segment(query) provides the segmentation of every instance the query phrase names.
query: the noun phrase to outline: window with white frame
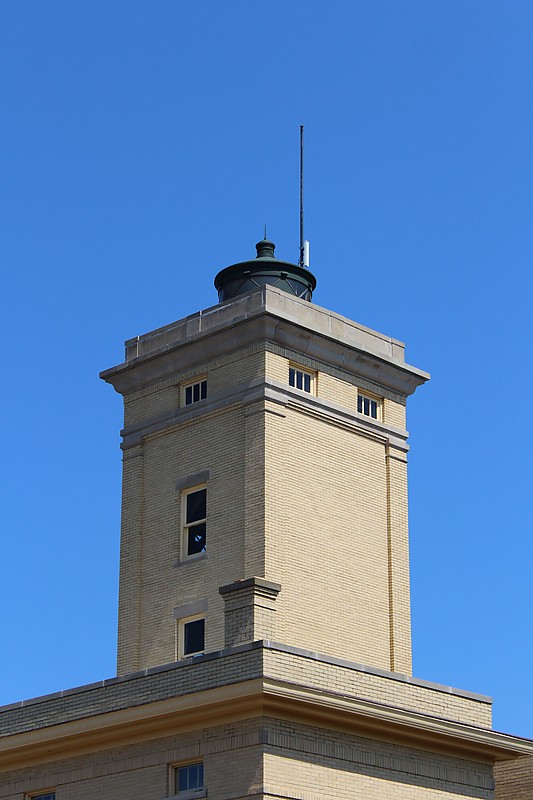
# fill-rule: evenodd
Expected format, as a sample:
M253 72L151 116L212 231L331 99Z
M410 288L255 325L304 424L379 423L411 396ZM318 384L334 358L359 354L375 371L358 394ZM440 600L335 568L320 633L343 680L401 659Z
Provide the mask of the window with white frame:
M202 378L201 380L197 380L183 386L182 389L182 399L183 405L189 405L198 402L207 398L207 378Z
M205 797L204 774L204 766L202 762L198 762L174 767L174 791L176 796L182 800L191 800L196 797Z
M381 399L379 398L359 391L357 401L357 407L358 413L363 414L363 415L377 420L381 418Z
M314 393L315 387L316 373L302 368L295 365L289 365L289 384L290 386L308 393Z
M203 653L205 649L205 615L197 615L197 616L181 619L177 621L178 631L177 654L178 660Z
M199 486L182 491L182 556L183 560L197 557L206 550L206 527L207 505L207 490L205 486Z

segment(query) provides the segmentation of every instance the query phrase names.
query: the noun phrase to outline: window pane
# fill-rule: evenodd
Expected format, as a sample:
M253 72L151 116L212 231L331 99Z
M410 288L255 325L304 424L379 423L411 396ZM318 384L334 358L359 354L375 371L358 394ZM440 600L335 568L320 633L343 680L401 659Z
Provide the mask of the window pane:
M200 385L201 384L197 383L193 385L193 400L194 402L198 402L200 398Z
M363 398L363 404L364 414L368 416L370 412L369 411L369 406L370 402L368 398L364 397L366 398Z
M377 417L377 405L376 401L372 400L370 406L371 409L370 414L372 418L376 419Z
M189 493L186 497L187 498L186 523L188 524L197 520L201 520L206 518L206 489L202 489L194 492Z
M204 641L205 619L200 619L185 624L184 629L184 655L200 652L204 650Z
M295 386L295 372L294 368L289 368L289 385L293 387Z
M363 409L363 399L361 395L358 395L358 400L357 409L359 413L362 413Z
M203 380L201 384L201 400L206 399L207 395L207 380Z
M188 789L197 788L196 783L196 765L192 765L188 767Z
M200 764L188 765L177 769L177 791L181 792L191 789L203 788L203 763L198 763Z
M178 768L178 791L185 791L188 787L188 767Z
M188 788L192 789L201 788L202 784L200 783L199 776L199 771L200 765L192 765L189 770L189 786Z
M185 401L186 405L191 404L193 400L192 399L192 387L191 386L187 387L186 386L185 395Z
M304 389L305 391L310 393L311 391L311 376L308 374L304 374Z
M296 386L299 390L303 388L302 384L303 382L303 375L301 371L297 370L296 373Z
M193 555L205 551L206 547L206 522L189 527L188 530L187 555Z
M187 767L181 767L178 771L178 792L184 792L187 787Z

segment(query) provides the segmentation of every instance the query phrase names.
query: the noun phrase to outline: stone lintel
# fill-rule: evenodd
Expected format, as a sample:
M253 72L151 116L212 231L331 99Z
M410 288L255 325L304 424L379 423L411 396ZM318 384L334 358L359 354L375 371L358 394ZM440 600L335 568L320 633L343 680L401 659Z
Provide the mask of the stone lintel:
M207 599L202 599L173 608L173 618L178 620L198 615L207 612L208 608L208 603Z
M177 492L197 485L207 483L210 478L210 469L205 469L179 478L175 482L175 488Z

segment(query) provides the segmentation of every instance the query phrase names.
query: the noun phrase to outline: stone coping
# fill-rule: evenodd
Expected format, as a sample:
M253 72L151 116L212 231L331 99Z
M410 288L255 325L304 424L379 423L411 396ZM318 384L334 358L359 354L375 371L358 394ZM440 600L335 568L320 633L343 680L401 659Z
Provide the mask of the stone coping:
M219 588L219 593L223 595L250 588L266 589L277 594L281 591L281 584L270 581L260 577L250 577L252 578L243 579L235 581L229 584Z
M436 691L450 695L485 703L492 704L493 698L489 696L460 689L418 678L354 662L275 642L263 640L264 646L270 649L293 654L319 662L333 665L360 672L382 677L402 683Z
M100 377L113 385L116 391L123 394L166 379L177 372L213 360L230 351L267 340L314 359L345 369L366 379L373 380L407 396L428 379L429 374L405 363L403 344L334 313L291 296L270 286L241 296L227 304L222 304L126 342L126 362L101 372Z
M401 341L374 330L328 309L289 294L271 285L267 285L194 313L154 330L125 341L127 359L147 355L161 347L202 332L207 333L211 329L231 322L236 319L267 307L273 307L298 321L305 321L306 326L314 320L316 328L329 333L333 324L347 341L363 338L367 347L381 354L387 354L402 362L405 344Z

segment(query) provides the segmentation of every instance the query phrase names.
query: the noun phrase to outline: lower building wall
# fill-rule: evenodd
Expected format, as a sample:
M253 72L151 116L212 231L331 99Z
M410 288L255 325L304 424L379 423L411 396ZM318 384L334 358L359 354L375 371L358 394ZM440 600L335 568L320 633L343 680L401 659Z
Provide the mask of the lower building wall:
M492 767L467 760L437 755L429 752L280 720L263 718L220 726L103 751L0 774L0 800L19 800L40 790L55 789L57 800L159 800L174 795L175 788L172 784L173 765L203 761L207 796L211 800L235 800L255 798L282 798L286 800L412 800L462 800L469 798L493 800Z
M512 761L506 761L497 763L495 767L495 800L532 800L533 796L533 757L522 757Z
M288 800L399 800L450 800L470 798L494 799L492 767L488 765L341 733L326 731L308 726L272 721L268 727L268 744L265 749L264 764L264 796Z
M21 800L29 794L46 789L55 789L57 800L161 800L174 794L173 777L173 766L204 761L205 781L209 799L236 798L262 788L262 726L260 720L252 720L177 735L76 757L0 774L0 800Z

